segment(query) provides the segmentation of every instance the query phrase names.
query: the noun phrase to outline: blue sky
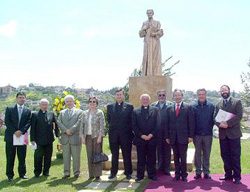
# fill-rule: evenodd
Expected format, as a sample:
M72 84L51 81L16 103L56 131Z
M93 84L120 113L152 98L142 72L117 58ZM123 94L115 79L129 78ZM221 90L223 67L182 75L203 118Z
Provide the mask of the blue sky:
M169 65L180 59L180 63L172 70L177 73L173 76L173 88L179 88L189 90L195 90L201 87L217 91L221 84L229 84L233 90L242 90L240 75L243 71L248 70L247 65L250 55L250 10L250 1L246 0L233 1L223 0L206 0L202 1L196 0L160 0L156 1L138 0L93 0L89 1L77 0L23 0L0 0L0 64L1 68L0 81L0 86L10 84L15 86L27 84L31 82L43 85L63 85L70 86L74 84L78 87L88 88L92 86L98 89L109 89L115 86L123 86L134 68L139 68L142 62L143 44L143 39L139 38L138 32L146 18L146 9L153 8L155 12L154 18L160 21L165 35L161 38L162 52L162 60L166 59L170 56L174 56L168 63Z

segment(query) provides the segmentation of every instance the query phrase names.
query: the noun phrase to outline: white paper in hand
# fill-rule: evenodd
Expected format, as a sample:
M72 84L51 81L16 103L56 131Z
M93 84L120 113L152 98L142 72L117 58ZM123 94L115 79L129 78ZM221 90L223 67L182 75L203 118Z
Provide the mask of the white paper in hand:
M27 145L28 143L28 134L26 133L24 134L19 137L17 137L14 133L13 136L13 145L16 146Z
M37 145L36 142L32 142L31 144L30 142L31 149L35 151L37 149Z
M221 122L225 122L229 120L235 116L234 114L227 112L221 109L220 108L215 118L216 122L221 123Z

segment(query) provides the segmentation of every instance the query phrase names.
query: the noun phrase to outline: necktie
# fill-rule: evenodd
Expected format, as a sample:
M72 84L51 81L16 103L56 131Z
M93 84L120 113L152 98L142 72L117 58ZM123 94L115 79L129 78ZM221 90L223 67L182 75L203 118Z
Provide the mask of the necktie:
M18 109L18 114L19 122L20 122L22 114L22 106L19 106Z
M226 107L228 102L227 99L224 99L224 107Z
M178 117L180 112L180 105L178 103L177 105L175 113L176 111L176 117Z
M70 108L68 112L69 116L70 117L71 117L73 112L72 108L71 110Z

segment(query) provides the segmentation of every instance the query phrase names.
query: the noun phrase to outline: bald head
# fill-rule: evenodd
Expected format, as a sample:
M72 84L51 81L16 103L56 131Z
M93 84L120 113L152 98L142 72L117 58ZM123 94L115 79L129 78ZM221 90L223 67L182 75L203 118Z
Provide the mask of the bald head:
M140 101L142 106L149 106L150 105L151 97L150 98L149 94L142 94L140 97Z

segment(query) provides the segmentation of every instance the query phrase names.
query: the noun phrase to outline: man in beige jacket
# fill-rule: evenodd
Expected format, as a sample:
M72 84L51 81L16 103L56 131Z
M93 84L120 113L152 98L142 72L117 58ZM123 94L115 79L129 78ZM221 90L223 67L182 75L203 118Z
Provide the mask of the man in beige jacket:
M82 119L82 110L78 109L75 108L74 98L75 97L71 95L67 95L65 98L65 104L67 108L61 111L59 116L58 119L58 125L61 131L61 142L63 151L64 173L63 179L70 177L71 158L72 156L73 162L73 168L74 178L78 178L80 174L80 157L82 145L82 127L81 123Z

